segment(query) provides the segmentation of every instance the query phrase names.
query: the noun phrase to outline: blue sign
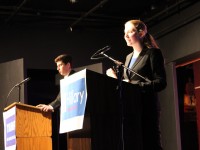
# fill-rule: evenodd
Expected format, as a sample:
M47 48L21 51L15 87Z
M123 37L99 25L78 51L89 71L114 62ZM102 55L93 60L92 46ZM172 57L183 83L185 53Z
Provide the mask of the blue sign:
M78 116L83 116L85 112L86 102L87 94L86 87L85 78L80 78L82 79L77 80L74 82L63 86L61 90L63 97L62 97L64 102L62 103L61 103L63 110L62 112L63 114L61 119L64 120L72 118Z

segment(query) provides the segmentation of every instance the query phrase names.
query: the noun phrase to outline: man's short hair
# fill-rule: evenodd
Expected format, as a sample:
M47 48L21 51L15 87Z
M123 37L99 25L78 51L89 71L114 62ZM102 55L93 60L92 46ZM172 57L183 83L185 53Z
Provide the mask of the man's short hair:
M70 63L71 65L72 61L72 57L68 54L64 54L57 56L54 61L55 61L56 64L58 61L61 61L65 64Z

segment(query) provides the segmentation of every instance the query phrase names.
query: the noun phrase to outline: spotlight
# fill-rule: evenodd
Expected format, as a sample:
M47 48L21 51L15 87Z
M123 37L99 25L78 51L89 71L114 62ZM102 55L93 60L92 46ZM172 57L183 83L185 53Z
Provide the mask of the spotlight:
M70 0L71 3L76 3L78 1L76 0Z

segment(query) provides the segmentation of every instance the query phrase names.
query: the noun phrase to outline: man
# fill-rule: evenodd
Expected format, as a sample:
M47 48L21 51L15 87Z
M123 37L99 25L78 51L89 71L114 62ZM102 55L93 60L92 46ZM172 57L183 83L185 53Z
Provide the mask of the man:
M54 60L57 66L57 69L60 74L61 75L65 78L69 76L75 72L76 71L72 70L72 57L70 55L66 54L62 54L55 58L55 60ZM51 111L52 112L56 109L60 108L61 101L60 94L60 92L54 101L53 101L49 104L48 105L42 104L37 105L40 109L41 110L45 112Z
M60 150L66 150L67 148L67 143L66 134L59 134L59 130L58 129L60 120L59 117L58 113L53 113L55 114L51 117L55 117L53 123L52 121L53 132L53 136L52 137L54 142L53 143L53 149ZM61 76L62 75L65 79L76 71L72 70L72 58L70 55L66 54L62 54L55 58L55 60L54 60L57 66L57 69ZM48 105L42 104L37 105L38 109L39 107L41 111L48 112L54 112L54 110L59 110L61 103L60 92L54 101L53 101L49 104Z

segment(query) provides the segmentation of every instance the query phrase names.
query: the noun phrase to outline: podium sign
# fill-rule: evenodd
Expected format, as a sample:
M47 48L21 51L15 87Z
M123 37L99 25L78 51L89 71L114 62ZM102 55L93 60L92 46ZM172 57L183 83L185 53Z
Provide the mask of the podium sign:
M16 118L16 107L13 107L13 108L5 112L3 112L4 126L4 144L5 150L16 150L16 126L15 122Z
M84 128L83 127L83 123L85 111L86 104L87 98L86 74L86 70L83 70L74 74L73 75L61 80L60 82L61 96L61 104L60 123L60 133L63 133L80 129Z

